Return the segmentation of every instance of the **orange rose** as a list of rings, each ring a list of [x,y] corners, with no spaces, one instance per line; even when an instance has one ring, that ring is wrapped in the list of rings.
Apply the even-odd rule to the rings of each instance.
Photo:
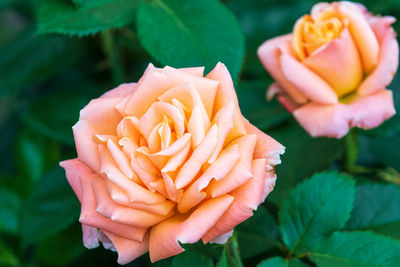
[[[313,8],[310,15],[303,16],[295,24],[293,33],[266,41],[258,50],[259,57],[265,67],[277,82],[271,86],[268,92],[268,98],[277,95],[280,101],[295,117],[304,128],[313,136],[343,137],[352,126],[367,129],[376,127],[395,113],[391,91],[385,89],[390,83],[397,69],[399,48],[391,24],[396,20],[392,17],[379,17],[370,15],[363,5],[347,2],[317,3]]]
[[[235,226],[248,218],[274,187],[275,180],[274,165],[280,163],[279,155],[285,151],[283,146],[251,125],[242,117],[230,75],[225,66],[220,63],[204,78],[202,68],[175,69],[170,67],[159,69],[150,64],[139,83],[124,84],[92,101],[81,111],[79,121],[73,128],[78,158],[61,162],[66,171],[67,178],[82,205],[80,220],[82,224],[84,244],[89,248],[97,247],[100,240],[106,248],[118,251],[118,263],[124,264],[149,251],[152,262],[181,253],[184,249],[178,243],[194,243],[201,239],[205,242],[225,242]]]

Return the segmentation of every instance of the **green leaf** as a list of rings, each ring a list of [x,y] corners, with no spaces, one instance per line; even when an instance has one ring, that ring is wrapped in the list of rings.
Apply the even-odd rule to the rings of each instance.
[[[284,155],[281,156],[282,164],[276,167],[277,181],[275,188],[269,196],[268,199],[279,206],[286,198],[291,189],[305,178],[310,176],[317,172],[329,169],[334,161],[340,157],[343,153],[343,141],[330,138],[312,138],[292,118],[289,122],[268,131],[267,134],[271,136],[287,148]]]
[[[57,166],[44,177],[31,192],[24,204],[22,211],[22,218],[21,227],[22,241],[24,245],[28,245],[40,240],[47,236],[65,228],[70,225],[73,221],[77,219],[80,212],[79,203],[68,183],[63,170]]]
[[[269,250],[275,247],[279,246],[279,230],[275,218],[263,207],[261,206],[255,211],[253,216],[239,225],[235,229],[238,239],[240,250],[241,257],[245,259],[246,258],[252,257],[261,253]]]
[[[276,99],[267,102],[265,98],[266,85],[269,83],[265,80],[257,80],[253,81],[240,81],[236,89],[241,111],[245,118],[249,120],[252,124],[261,129],[268,129],[286,120],[291,116],[289,112],[284,109],[277,101]]]
[[[236,81],[242,62],[244,54],[244,38],[237,20],[229,10],[217,0],[155,0],[142,2],[138,9],[137,24],[138,35],[142,44],[153,57],[164,65],[169,65],[173,67],[182,67],[205,66],[208,73],[216,64],[219,61],[225,64],[229,70],[234,81]]]
[[[392,239],[369,232],[336,232],[330,237],[322,242],[320,246],[315,251],[311,253],[310,257],[312,261],[316,262],[319,267],[334,267],[338,266],[345,267],[392,266],[400,266],[400,242]]]
[[[342,228],[350,217],[350,213],[353,205],[355,190],[355,182],[346,175],[342,175],[334,172],[324,173],[316,174],[296,187],[289,195],[288,199],[284,202],[279,214],[281,226],[282,239],[289,249],[291,254],[299,254],[310,250],[318,243],[333,232]]]
[[[214,266],[211,258],[208,257],[204,255],[198,253],[194,251],[187,250],[187,251],[178,255],[173,258],[172,263],[172,267],[180,267],[184,266],[197,267],[212,267]]]
[[[70,227],[58,233],[52,235],[42,240],[38,245],[36,249],[36,257],[42,262],[51,265],[65,265],[72,262],[80,256],[85,252],[85,248],[82,243],[82,229],[81,225],[77,222]]]
[[[1,51],[0,56],[0,90],[0,97],[9,94],[18,94],[23,88],[31,86],[57,73],[76,60],[80,55],[81,50],[78,45],[78,41],[61,37],[47,36],[34,37],[33,31],[27,31]]]
[[[299,259],[294,258],[290,259],[290,260],[279,257],[275,257],[264,260],[257,265],[257,267],[301,267],[308,266],[300,261]]]
[[[369,229],[381,234],[387,235],[395,238],[400,239],[400,189],[398,186],[381,184],[366,184],[357,186],[356,199],[355,197],[354,208],[352,212],[351,217],[347,224],[347,229]]]
[[[21,203],[20,197],[13,191],[7,188],[3,184],[0,188],[0,232],[3,232],[15,234],[19,231],[20,227],[19,226],[19,215],[20,211]]]
[[[111,28],[116,28],[124,26],[130,23],[134,20],[136,8],[138,4],[138,0],[108,0],[86,1],[79,1],[79,8],[77,8],[67,1],[61,0],[44,0],[44,2],[40,8],[38,18],[38,33],[56,33],[82,36],[96,33]]]

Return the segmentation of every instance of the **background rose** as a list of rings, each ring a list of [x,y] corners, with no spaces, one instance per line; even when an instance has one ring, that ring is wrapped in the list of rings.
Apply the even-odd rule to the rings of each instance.
[[[335,2],[330,4],[326,3],[319,3],[314,6],[310,15],[303,16],[296,22],[292,34],[284,35],[267,41],[257,50],[260,60],[276,81],[268,90],[268,98],[277,95],[280,101],[295,117],[302,126],[313,136],[343,137],[351,127],[358,127],[366,129],[374,128],[395,113],[391,91],[384,89],[392,80],[398,65],[398,45],[391,25],[396,20],[390,16],[380,17],[369,14],[364,6],[348,2]]]
[[[61,162],[69,182],[82,205],[80,219],[85,247],[92,248],[98,246],[100,240],[106,248],[118,251],[118,262],[124,265],[149,250],[152,262],[180,253],[185,250],[178,243],[194,243],[201,239],[206,243],[212,241],[225,242],[236,225],[250,217],[259,204],[263,202],[275,184],[274,165],[280,163],[279,156],[284,150],[283,146],[251,125],[241,115],[230,75],[225,66],[220,63],[204,78],[202,68],[176,69],[169,67],[159,69],[150,64],[138,84],[123,84],[91,102],[81,111],[79,121],[73,128],[78,158]]]

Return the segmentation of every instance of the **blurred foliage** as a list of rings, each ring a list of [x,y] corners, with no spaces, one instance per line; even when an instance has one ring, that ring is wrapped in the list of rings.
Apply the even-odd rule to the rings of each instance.
[[[376,129],[369,131],[360,131],[360,156],[357,163],[370,167],[374,172],[362,176],[348,177],[334,172],[318,174],[305,181],[316,172],[331,170],[342,171],[343,141],[323,138],[312,139],[276,101],[265,102],[265,91],[272,80],[258,61],[256,48],[267,39],[290,32],[296,19],[310,10],[316,0],[200,0],[1,0],[0,8],[0,266],[117,266],[115,253],[99,248],[90,251],[83,247],[80,226],[78,222],[79,204],[57,162],[76,156],[71,128],[78,119],[80,110],[92,99],[123,82],[136,82],[150,61],[159,66],[168,65],[175,67],[205,65],[207,72],[219,61],[226,63],[236,83],[236,89],[243,114],[254,124],[281,142],[287,149],[282,159],[283,164],[277,167],[277,186],[264,205],[260,206],[253,217],[236,228],[235,238],[244,266],[307,266],[316,263],[321,266],[338,266],[345,260],[348,264],[399,266],[400,236],[400,115],[395,116]],[[175,257],[157,262],[154,266],[240,266],[240,262],[228,246],[196,244],[185,246],[186,252]],[[362,1],[372,13],[400,17],[400,0],[374,1]],[[400,73],[389,87],[394,91],[396,107],[400,111]],[[146,254],[126,266],[146,266],[151,264]],[[385,251],[378,256],[372,257],[371,251]],[[400,23],[395,22],[394,27],[399,33]]]

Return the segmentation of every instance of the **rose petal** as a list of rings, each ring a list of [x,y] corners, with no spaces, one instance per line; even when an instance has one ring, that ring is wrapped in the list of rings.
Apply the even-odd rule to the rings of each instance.
[[[240,159],[241,155],[239,151],[239,147],[236,143],[223,151],[214,163],[207,168],[203,173],[189,188],[184,191],[182,198],[177,207],[179,212],[184,213],[186,212],[202,201],[206,196],[207,194],[201,190],[207,187],[211,180],[214,179],[218,181],[225,177],[232,169],[236,162]]]
[[[280,47],[283,43],[290,44],[292,38],[292,34],[287,34],[289,35],[280,36],[266,41],[258,48],[257,52],[258,56],[261,61],[263,65],[280,86],[288,93],[295,102],[301,104],[307,102],[307,97],[299,90],[292,84],[288,81],[282,71],[281,62],[280,58],[282,53]]]
[[[80,179],[82,190],[81,214],[79,220],[83,224],[87,225],[114,233],[125,237],[130,239],[139,241],[143,240],[144,235],[146,231],[146,228],[138,227],[133,226],[112,221],[112,220],[103,216],[96,211],[96,207],[97,205],[94,193],[91,184],[92,180],[96,178],[96,175],[99,179],[103,179],[94,173],[85,176]]]
[[[375,18],[371,26],[375,33],[377,37],[381,47],[379,57],[379,62],[377,66],[373,72],[365,79],[358,89],[358,93],[363,96],[373,93],[384,88],[390,84],[396,71],[398,66],[399,56],[399,46],[392,28],[391,29],[391,25],[396,20],[392,17],[385,17],[381,18]]]
[[[382,122],[395,114],[392,92],[388,90],[382,90],[367,96],[357,96],[356,99],[349,104],[323,105],[315,103],[309,103],[294,111],[293,115],[307,132],[313,137],[324,136],[340,138],[347,134],[347,133],[351,127],[357,127],[365,129],[370,129],[376,127],[382,123]]]
[[[107,231],[104,231],[104,234],[110,239],[118,253],[118,264],[124,265],[132,261],[142,255],[148,252],[149,234],[146,234],[142,242],[140,242],[125,238]]]
[[[369,73],[375,68],[378,62],[379,52],[379,45],[374,33],[368,23],[366,18],[357,6],[350,2],[339,2],[337,4],[339,13],[342,17],[342,20],[348,20],[348,27],[361,55],[362,60],[365,72]]]
[[[252,162],[253,175],[254,177],[233,192],[234,200],[229,208],[217,222],[202,238],[203,243],[207,243],[219,236],[229,231],[239,224],[253,215],[253,210],[256,209],[259,204],[263,202],[267,191],[268,193],[272,190],[271,183],[265,182],[271,179],[275,182],[275,175],[271,172],[267,172],[267,176],[265,169],[266,163],[266,159],[257,159]],[[269,188],[264,188],[267,183],[268,187]]]
[[[357,49],[348,29],[344,29],[339,37],[331,41],[324,46],[318,49],[303,61],[304,65],[306,66],[326,81],[340,97],[354,91],[358,86],[362,79],[363,71],[361,60]],[[310,75],[306,76],[304,72],[298,72],[302,69],[299,67],[296,69],[292,68],[287,70],[286,78],[295,77],[304,77],[296,85],[301,85],[301,81],[305,82],[312,77]],[[314,80],[310,80],[304,87],[310,94],[322,95],[320,91],[323,87]],[[330,95],[330,99],[336,101],[314,101],[317,102],[327,104],[334,104],[338,102],[336,96]],[[328,90],[324,88],[323,94],[326,99]],[[283,67],[291,65],[282,63]],[[307,90],[307,86],[311,87]],[[331,93],[334,93],[331,88]]]
[[[80,181],[80,177],[83,176],[93,173],[93,171],[88,167],[77,159],[75,158],[76,159],[67,160],[60,162],[60,166],[65,169],[67,179],[75,194],[81,203],[82,194],[82,191]]]
[[[214,115],[226,105],[231,101],[233,101],[234,106],[233,127],[226,138],[226,142],[229,143],[235,138],[246,134],[244,123],[242,119],[236,93],[234,88],[232,79],[228,70],[224,64],[218,62],[216,66],[206,77],[213,80],[220,82],[217,92],[215,96],[215,100],[213,112]]]
[[[233,196],[225,195],[218,198],[208,200],[200,205],[193,213],[188,216],[182,215],[176,215],[151,228],[149,246],[150,259],[153,262],[178,254],[185,250],[178,243],[191,244],[197,242],[218,220],[230,206],[233,200]]]

